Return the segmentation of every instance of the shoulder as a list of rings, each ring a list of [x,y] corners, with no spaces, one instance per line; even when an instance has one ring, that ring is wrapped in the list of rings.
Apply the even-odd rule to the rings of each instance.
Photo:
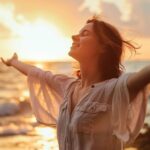
[[[127,80],[131,73],[132,74],[131,72],[130,72],[123,72],[120,76],[116,78],[112,78],[108,80],[108,83],[107,81],[104,87],[105,93],[105,95],[108,95],[106,96],[110,98],[112,97],[114,93],[122,91],[127,89]]]

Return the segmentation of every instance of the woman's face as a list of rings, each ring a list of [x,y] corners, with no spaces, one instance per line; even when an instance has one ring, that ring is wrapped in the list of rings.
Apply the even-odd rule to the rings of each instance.
[[[91,22],[92,23],[87,23],[81,30],[78,35],[73,35],[72,38],[73,42],[69,52],[68,51],[68,55],[74,58],[80,62],[86,61],[90,61],[94,59],[98,58],[101,50],[100,49],[100,44],[97,39],[96,35],[93,29],[93,23]]]

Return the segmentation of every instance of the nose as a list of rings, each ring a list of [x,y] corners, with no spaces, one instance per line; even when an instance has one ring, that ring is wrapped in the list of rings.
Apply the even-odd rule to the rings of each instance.
[[[72,35],[72,38],[74,41],[79,39],[79,35]]]

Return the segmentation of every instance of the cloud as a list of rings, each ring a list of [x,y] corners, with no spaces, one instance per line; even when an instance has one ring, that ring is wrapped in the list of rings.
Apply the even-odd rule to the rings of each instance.
[[[0,4],[0,33],[1,33],[0,37],[2,37],[9,38],[9,37],[18,35],[19,31],[20,33],[21,27],[21,26],[26,24],[27,23],[28,23],[26,19],[23,16],[15,14],[15,7],[12,3],[8,3],[6,4]]]
[[[82,4],[80,5],[79,10],[79,11],[83,11],[83,10],[88,8],[91,13],[101,13],[100,4],[101,4],[100,0],[93,0],[95,1],[88,0],[84,0]]]
[[[135,28],[140,35],[141,36],[150,37],[150,29],[149,31],[150,23],[150,1],[148,0],[132,0],[132,1],[130,0],[130,3],[132,7],[132,10],[130,16],[131,16],[129,21],[128,21],[127,25],[132,27]]]
[[[49,56],[54,57],[64,56],[67,54],[66,52],[70,47],[71,36],[68,40],[68,36],[60,34],[65,30],[68,34],[72,34],[74,30],[81,26],[82,19],[85,21],[85,16],[89,16],[87,14],[79,15],[82,13],[77,13],[78,5],[77,4],[73,5],[65,4],[57,0],[51,5],[52,0],[38,1],[40,0],[32,0],[31,3],[24,1],[23,5],[20,1],[15,0],[12,2],[7,2],[0,3],[0,32],[1,30],[0,39],[1,44],[0,49],[4,51],[8,51],[8,49],[17,49],[18,53],[23,56],[21,57],[27,58],[35,56],[39,59],[39,54],[45,59],[49,58]],[[62,26],[62,32],[57,33],[52,25],[54,25],[59,32]],[[40,50],[45,49],[42,51]],[[18,50],[21,49],[21,51]],[[52,50],[55,49],[55,51]]]
[[[82,24],[86,22],[86,20],[91,14],[88,10],[84,10],[84,12],[78,11],[78,7],[80,6],[82,1],[74,1],[66,0],[62,1],[58,0],[43,0],[45,1],[37,0],[33,0],[29,1],[23,0],[16,0],[10,1],[12,0],[5,1],[7,0],[1,0],[0,3],[0,7],[3,18],[1,16],[2,20],[1,19],[0,24],[3,24],[4,26],[9,26],[9,28],[11,23],[13,27],[16,26],[16,21],[17,23],[24,19],[19,19],[21,18],[25,18],[24,20],[28,21],[29,22],[33,22],[38,18],[42,18],[51,23],[57,24],[62,31],[63,31],[66,36],[71,36],[72,34],[73,33],[78,32],[81,27]],[[4,14],[8,15],[9,23],[4,19]],[[5,21],[5,25],[4,24]]]
[[[74,33],[78,32],[81,27],[86,21],[90,17],[95,13],[99,13],[106,18],[116,25],[133,30],[134,34],[139,36],[148,37],[150,36],[150,32],[149,28],[150,24],[150,1],[148,0],[93,0],[84,0],[74,1],[66,0],[62,1],[58,0],[52,1],[54,0],[43,0],[45,1],[37,0],[33,0],[29,2],[25,0],[19,1],[21,0],[15,0],[11,1],[11,0],[5,1],[7,0],[1,0],[0,5],[0,29],[1,33],[0,37],[7,34],[9,35],[14,33],[9,31],[18,31],[18,26],[22,23],[35,21],[36,18],[40,17],[46,20],[51,23],[57,24],[62,31],[67,35],[65,36],[70,36]]]
[[[14,22],[13,15],[13,11],[14,9],[12,4],[10,4],[4,5],[0,4],[0,34],[1,32],[0,37],[4,37],[5,36],[6,38],[9,33],[10,35],[11,30],[13,27],[15,23]]]
[[[134,34],[141,37],[150,37],[150,29],[149,31],[150,23],[150,1],[148,0],[119,0],[121,1],[113,0],[96,0],[96,1],[95,5],[92,5],[93,1],[88,0],[84,0],[80,10],[85,11],[83,10],[87,9],[91,12],[97,13],[100,14],[111,21],[113,23],[120,26],[125,27],[129,29],[133,30]]]
[[[103,9],[102,7],[103,3],[104,3],[108,4],[113,5],[115,4],[117,8],[118,8],[121,13],[121,16],[120,16],[122,20],[128,20],[129,18],[129,16],[131,8],[130,7],[130,3],[126,2],[128,1],[122,0],[117,1],[115,0],[93,0],[95,1],[89,0],[84,0],[80,7],[79,6],[79,10],[83,11],[84,9],[88,9],[91,13],[95,13],[97,14],[102,13]],[[109,9],[106,11],[110,11]]]

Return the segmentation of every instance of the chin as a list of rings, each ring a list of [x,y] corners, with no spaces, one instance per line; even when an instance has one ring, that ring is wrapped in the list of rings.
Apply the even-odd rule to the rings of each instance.
[[[71,49],[68,53],[69,56],[71,56]]]
[[[69,52],[68,53],[69,56],[72,56],[74,49],[71,47]]]
[[[73,50],[70,50],[68,53],[69,56],[76,60],[78,60],[75,54],[74,52],[73,54]]]
[[[70,51],[69,50],[68,55],[74,58],[74,54]]]

